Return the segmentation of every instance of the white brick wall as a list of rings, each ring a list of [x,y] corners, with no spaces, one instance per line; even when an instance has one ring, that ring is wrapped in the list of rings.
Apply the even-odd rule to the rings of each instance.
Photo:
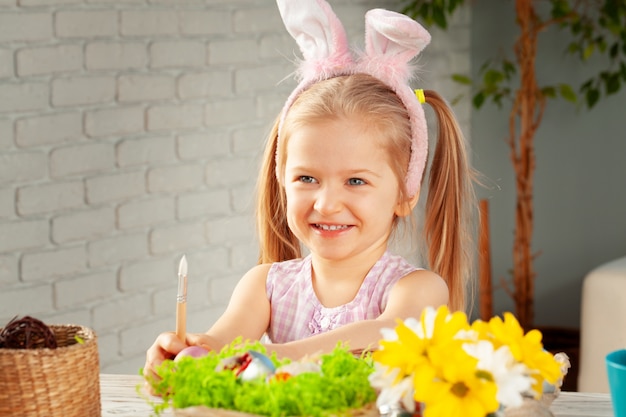
[[[33,75],[40,75],[67,72],[81,71],[83,63],[83,55],[81,46],[78,44],[67,44],[58,46],[27,48],[18,50],[16,55],[17,73],[18,77],[27,77]]]
[[[0,102],[0,112],[5,113],[15,111],[37,111],[44,110],[48,105],[49,85],[36,81],[31,83],[27,82],[19,84],[11,83],[3,83],[0,87],[0,96],[2,99]]]
[[[4,10],[0,16],[0,42],[27,42],[48,41],[53,35],[53,14],[49,13],[36,12],[32,12],[25,8],[19,10],[11,9]]]
[[[82,115],[78,112],[72,111],[70,112],[57,112],[49,114],[37,115],[17,119],[15,123],[16,141],[16,145],[21,148],[30,147],[36,147],[44,145],[52,145],[72,141],[77,141],[83,138],[83,126]]]
[[[145,68],[148,60],[148,52],[145,44],[140,42],[112,42],[91,42],[86,45],[85,56],[85,65],[88,70],[112,70],[135,69]]]
[[[182,253],[188,257],[190,274],[189,331],[203,331],[221,313],[237,280],[257,259],[252,213],[252,196],[261,149],[267,131],[293,85],[293,80],[282,81],[291,71],[295,45],[284,29],[272,0],[0,0],[0,327],[15,315],[31,314],[50,323],[78,323],[92,327],[98,333],[102,372],[136,373],[143,364],[144,352],[158,333],[174,327],[176,267]],[[450,73],[469,70],[469,13],[460,13],[451,35],[434,33],[433,42],[422,59],[424,87],[438,89],[451,98],[459,94],[447,79]],[[372,7],[396,8],[394,0],[334,0],[330,1],[361,45],[363,12]],[[456,109],[467,130],[469,108]]]

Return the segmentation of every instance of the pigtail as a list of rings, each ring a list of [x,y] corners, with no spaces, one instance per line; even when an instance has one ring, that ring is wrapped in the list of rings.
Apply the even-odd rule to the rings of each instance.
[[[259,241],[259,263],[265,263],[278,262],[301,257],[301,252],[299,242],[288,226],[286,216],[286,200],[284,192],[276,176],[276,154],[279,122],[277,118],[268,138],[263,156],[262,164],[257,184],[257,230]]]
[[[424,231],[426,235],[430,268],[441,276],[447,281],[450,293],[449,305],[452,310],[465,310],[467,302],[466,298],[467,287],[473,272],[474,250],[474,225],[473,218],[476,205],[476,199],[473,188],[474,175],[469,163],[465,145],[465,140],[452,111],[445,101],[435,91],[425,91],[426,102],[431,106],[436,115],[438,123],[438,136],[430,172],[429,188],[425,211]]]

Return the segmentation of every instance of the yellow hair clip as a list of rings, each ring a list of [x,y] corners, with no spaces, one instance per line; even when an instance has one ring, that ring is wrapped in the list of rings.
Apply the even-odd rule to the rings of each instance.
[[[421,104],[424,104],[426,101],[425,95],[423,89],[415,89],[414,91],[418,100]]]

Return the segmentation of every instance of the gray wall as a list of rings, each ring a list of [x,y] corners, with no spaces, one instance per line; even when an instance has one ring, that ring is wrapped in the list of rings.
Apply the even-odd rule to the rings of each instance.
[[[592,110],[579,109],[563,101],[550,101],[536,137],[537,167],[535,185],[535,232],[533,250],[541,254],[536,260],[536,321],[537,325],[579,326],[581,290],[584,275],[597,266],[626,254],[626,134],[624,128],[624,117],[626,113],[626,90],[603,101]],[[475,166],[488,178],[487,184],[491,188],[481,190],[481,196],[490,199],[493,267],[494,281],[510,278],[514,207],[514,192],[513,173],[504,139],[508,133],[508,106],[501,110],[490,104],[472,113],[472,136]],[[513,3],[498,1],[478,1],[472,6],[472,73],[476,73],[485,60],[506,51],[508,55],[517,32],[512,13]],[[568,82],[577,87],[593,70],[594,66],[564,55],[566,35],[553,30],[540,36],[541,47],[537,61],[539,82],[544,84]],[[504,291],[496,289],[495,312],[512,309],[512,303]]]
[[[223,310],[239,277],[256,262],[257,250],[254,236],[251,203],[259,156],[266,133],[294,84],[290,80],[278,83],[294,70],[290,62],[296,46],[283,27],[274,1],[264,0],[0,0],[0,327],[15,315],[30,314],[49,323],[76,323],[92,327],[98,335],[102,372],[136,373],[143,364],[145,351],[159,332],[174,328],[177,263],[184,252],[189,260],[189,332],[205,331]],[[433,41],[420,61],[425,68],[418,86],[438,90],[450,98],[459,92],[449,79],[451,72],[469,72],[469,12],[459,13],[450,33],[433,33]],[[373,7],[394,8],[396,0],[337,0],[331,2],[355,42],[362,45],[364,11]],[[470,112],[466,103],[456,109],[467,132]]]

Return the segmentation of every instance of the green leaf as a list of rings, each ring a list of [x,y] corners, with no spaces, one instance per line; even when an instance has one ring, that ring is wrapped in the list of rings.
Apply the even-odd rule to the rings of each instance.
[[[593,79],[589,79],[583,84],[582,84],[580,88],[581,92],[584,91],[588,90],[592,86],[593,82]]]
[[[559,0],[555,0],[557,1],[552,1],[552,9],[551,14],[553,19],[559,19],[567,15],[568,14],[570,9],[567,1]]]
[[[417,12],[419,16],[423,18],[427,24],[432,24],[432,20],[429,6],[427,3],[423,3],[420,7],[418,12]]]
[[[550,98],[556,98],[556,90],[555,88],[551,86],[543,87],[541,91],[543,96]]]
[[[499,71],[494,69],[487,70],[483,78],[484,82],[487,87],[494,87],[504,79],[504,77],[503,73]]]
[[[500,109],[502,106],[502,100],[503,96],[502,93],[497,93],[493,95],[492,100],[495,104],[497,104]]]
[[[600,96],[600,93],[598,89],[594,87],[592,87],[587,90],[586,97],[587,106],[592,109],[598,101]]]
[[[588,60],[591,56],[593,53],[595,48],[594,44],[589,44],[584,48],[582,56],[583,61],[584,60]]]
[[[598,36],[595,40],[596,45],[597,45],[600,52],[603,53],[606,51],[607,45],[607,44],[603,36]]]
[[[450,0],[448,5],[447,12],[448,14],[452,14],[458,6],[462,5],[463,4],[463,0]]]
[[[576,43],[578,42],[573,42],[571,43],[570,43],[567,49],[567,52],[571,54],[575,54],[579,52],[581,48],[580,44]]]
[[[620,9],[619,11],[620,2],[616,1],[608,0],[609,1],[604,1],[601,8],[601,12],[608,18],[613,22],[617,22],[619,24]]]
[[[577,100],[577,96],[576,94],[570,85],[566,84],[560,84],[559,87],[559,92],[561,96],[562,97],[566,100],[570,102],[575,103]]]
[[[467,76],[462,74],[453,74],[452,77],[452,79],[456,82],[460,84],[466,85],[470,85],[472,84],[472,80]]]
[[[447,27],[447,19],[445,14],[442,9],[438,8],[434,8],[432,17],[435,24],[441,28],[444,29],[448,28]]]
[[[82,345],[83,344],[85,343],[84,339],[77,335],[75,335],[74,338],[77,343]]]
[[[479,92],[474,96],[472,101],[475,108],[480,109],[484,103],[485,99],[485,96],[483,92]]]
[[[619,75],[619,73],[614,73],[606,77],[604,81],[605,81],[605,86],[607,95],[610,95],[615,93],[619,91],[621,86]]]
[[[505,76],[506,79],[510,79],[510,75],[516,73],[517,69],[514,63],[508,60],[504,60],[502,66]]]

